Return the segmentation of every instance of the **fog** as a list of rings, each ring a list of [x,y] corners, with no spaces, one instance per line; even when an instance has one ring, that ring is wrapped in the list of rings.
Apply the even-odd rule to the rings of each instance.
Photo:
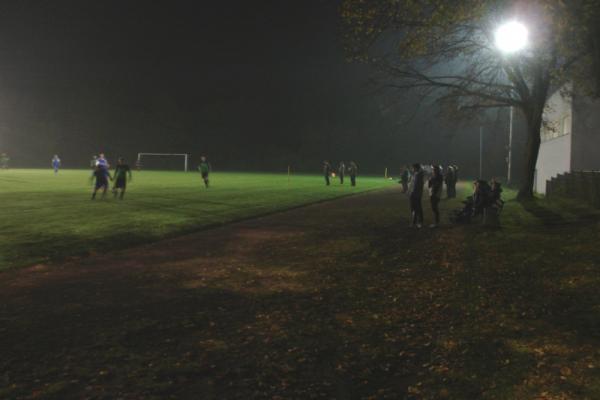
[[[193,167],[202,153],[208,156],[216,170],[248,170],[285,171],[289,164],[295,171],[320,172],[320,160],[355,160],[363,173],[397,173],[403,164],[416,162],[458,164],[466,177],[479,175],[479,124],[475,121],[459,124],[442,117],[435,104],[423,105],[415,115],[410,94],[397,94],[397,99],[373,90],[369,82],[371,72],[367,66],[347,63],[340,37],[340,26],[336,2],[313,0],[298,2],[264,1],[190,4],[176,1],[145,4],[143,9],[132,2],[28,2],[5,0],[0,11],[0,151],[9,153],[13,167],[48,167],[53,154],[59,154],[65,168],[85,168],[91,155],[104,151],[111,160],[121,155],[132,161],[138,152],[190,153]],[[506,146],[508,142],[508,110],[494,110],[483,125],[484,177],[506,175]],[[520,129],[515,130],[516,149],[522,141]]]

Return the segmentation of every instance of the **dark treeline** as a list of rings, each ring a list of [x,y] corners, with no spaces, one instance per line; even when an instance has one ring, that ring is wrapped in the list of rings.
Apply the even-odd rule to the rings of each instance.
[[[347,63],[339,37],[338,14],[335,4],[314,0],[292,4],[269,1],[250,4],[241,2],[209,8],[175,1],[172,6],[149,6],[142,11],[131,3],[104,2],[97,4],[68,1],[49,2],[39,7],[20,6],[18,1],[6,1],[0,13],[0,151],[9,152],[14,167],[48,167],[52,154],[59,154],[66,168],[87,167],[90,156],[104,150],[109,158],[123,156],[133,160],[138,152],[190,152],[193,167],[202,153],[208,155],[216,170],[249,170],[286,171],[289,164],[296,172],[320,172],[321,160],[356,160],[362,173],[382,173],[387,166],[391,174],[398,174],[401,166],[410,162],[457,163],[466,175],[477,176],[479,167],[479,133],[476,122],[458,127],[441,118],[433,106],[422,108],[416,117],[410,118],[414,104],[407,98],[390,107],[390,100],[372,92],[365,67]],[[507,113],[500,110],[498,118],[485,129],[484,152],[484,175],[504,175],[508,125]]]

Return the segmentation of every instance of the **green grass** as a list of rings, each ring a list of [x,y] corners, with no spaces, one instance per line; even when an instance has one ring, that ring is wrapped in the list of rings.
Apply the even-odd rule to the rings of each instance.
[[[213,225],[315,202],[392,185],[390,181],[372,177],[359,177],[357,187],[351,187],[348,182],[342,186],[335,181],[327,188],[321,176],[293,175],[289,181],[286,174],[242,173],[211,173],[211,188],[205,191],[198,173],[143,171],[135,174],[124,201],[115,200],[110,196],[103,200],[90,201],[91,185],[88,170],[62,170],[56,177],[51,170],[17,169],[0,172],[0,270],[12,267],[121,248]]]

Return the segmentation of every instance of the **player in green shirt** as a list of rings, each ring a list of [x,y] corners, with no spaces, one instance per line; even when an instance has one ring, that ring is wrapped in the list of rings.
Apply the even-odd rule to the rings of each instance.
[[[211,170],[211,167],[205,156],[201,156],[201,162],[198,168],[200,172],[206,188],[210,187],[209,186],[209,174]]]
[[[119,158],[117,165],[114,172],[114,180],[115,182],[112,190],[115,198],[117,197],[119,189],[120,191],[120,195],[119,197],[122,201],[126,190],[127,182],[132,180],[132,174],[130,168],[125,162],[123,158]]]
[[[3,169],[8,169],[9,165],[10,158],[6,153],[2,153],[1,155],[0,153],[0,168]]]

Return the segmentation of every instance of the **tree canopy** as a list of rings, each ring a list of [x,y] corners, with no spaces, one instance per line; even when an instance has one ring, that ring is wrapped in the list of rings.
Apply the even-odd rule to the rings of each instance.
[[[597,67],[598,37],[593,34],[598,30],[599,0],[578,0],[567,2],[556,0],[503,1],[467,0],[457,1],[435,0],[344,0],[341,7],[347,53],[352,60],[373,63],[377,72],[386,76],[386,86],[393,89],[418,91],[421,95],[451,104],[457,110],[513,106],[521,111],[527,123],[528,137],[524,178],[519,191],[519,198],[527,198],[533,195],[534,174],[540,142],[543,112],[551,90],[571,80],[592,94],[600,85],[590,85],[589,79]],[[495,45],[494,32],[504,22],[517,20],[528,27],[530,41],[526,48],[515,54],[502,54]]]

